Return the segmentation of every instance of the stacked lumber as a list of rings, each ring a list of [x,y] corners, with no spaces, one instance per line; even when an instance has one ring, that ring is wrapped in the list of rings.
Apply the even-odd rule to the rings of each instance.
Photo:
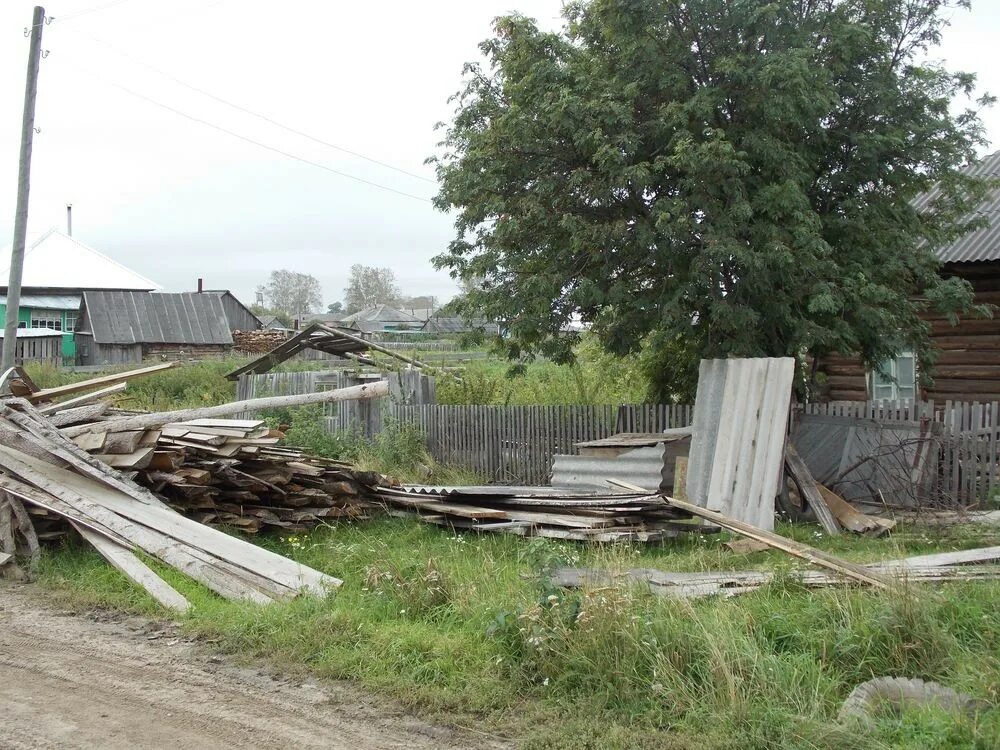
[[[292,598],[304,593],[324,595],[342,583],[337,579],[185,517],[173,511],[148,490],[70,441],[26,400],[13,398],[0,402],[0,490],[4,501],[1,515],[7,516],[6,509],[13,508],[22,537],[33,535],[31,520],[26,525],[20,511],[25,505],[68,522],[113,565],[142,586],[165,606],[182,612],[191,605],[134,553],[140,550],[181,571],[224,597],[263,603]],[[135,453],[150,448],[148,435],[127,438],[137,446]]]
[[[248,331],[234,331],[232,334],[235,352],[248,354],[265,354],[280,345],[287,339],[284,331],[272,329],[259,329]]]
[[[330,519],[363,519],[371,506],[365,499],[369,487],[382,482],[381,474],[354,471],[348,464],[308,455],[302,450],[278,445],[283,433],[268,428],[262,420],[200,419],[164,425],[161,429],[114,432],[87,432],[72,438],[77,445],[111,467],[136,472],[135,480],[161,497],[172,508],[204,524],[231,527],[246,533],[256,533],[267,527],[289,532],[302,532]]]
[[[706,530],[691,523],[689,514],[674,509],[660,497],[646,492],[592,492],[539,487],[506,487],[494,486],[447,488],[413,487],[382,487],[372,488],[390,515],[411,518],[438,525],[471,530],[584,541],[634,541],[653,542],[672,537],[685,530]]]

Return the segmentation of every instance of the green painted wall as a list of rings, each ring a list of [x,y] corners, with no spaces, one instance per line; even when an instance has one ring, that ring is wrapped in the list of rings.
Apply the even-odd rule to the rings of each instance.
[[[64,360],[72,362],[75,360],[76,350],[74,338],[72,332],[66,332],[67,326],[66,313],[78,313],[78,309],[58,311],[64,333],[62,337],[62,353]],[[18,316],[19,322],[29,325],[31,320],[32,308],[20,307]],[[6,303],[0,303],[0,326],[6,318]],[[49,310],[44,310],[44,312],[50,313],[55,311]]]

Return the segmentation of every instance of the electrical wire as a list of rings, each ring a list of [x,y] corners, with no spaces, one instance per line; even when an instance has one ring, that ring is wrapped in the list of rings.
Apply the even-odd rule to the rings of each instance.
[[[333,168],[251,138],[199,117],[192,115],[167,104],[163,103],[118,83],[81,68],[73,67],[74,71],[87,74],[100,81],[146,102],[171,112],[177,115],[261,148],[297,161],[370,186],[426,203],[430,203],[431,199],[386,186]]]
[[[329,142],[285,124],[270,117],[235,103],[204,89],[189,83],[168,72],[149,64],[118,48],[104,40],[77,30],[70,30],[75,34],[85,37],[105,47],[116,54],[136,64],[168,79],[181,86],[238,111],[252,116],[298,136],[327,147],[422,181],[437,185],[435,180],[393,165],[339,145]]]
[[[70,13],[65,16],[58,16],[58,21],[63,22],[95,12],[103,11],[130,1],[131,0],[113,0],[112,2],[86,8]],[[46,14],[42,23],[47,25],[57,20],[56,16]],[[35,24],[25,28],[26,32],[35,27]]]

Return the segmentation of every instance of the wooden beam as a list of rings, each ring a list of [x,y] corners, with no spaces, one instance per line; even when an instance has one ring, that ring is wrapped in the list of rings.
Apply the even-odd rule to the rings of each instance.
[[[383,381],[314,393],[243,400],[217,406],[138,415],[107,420],[102,422],[65,428],[62,432],[66,437],[74,437],[87,432],[112,432],[153,429],[174,422],[184,422],[197,419],[221,417],[233,414],[304,405],[370,399],[389,395],[388,381]]]
[[[109,385],[123,382],[180,366],[180,362],[171,362],[99,377],[70,384],[41,390],[25,397],[30,403],[35,404],[44,401],[50,401],[59,397],[103,387]]]
[[[820,524],[829,535],[838,535],[842,529],[828,506],[814,478],[793,444],[789,442],[786,446],[785,455],[785,465],[804,499],[813,510]]]
[[[42,414],[49,415],[56,412],[89,404],[100,399],[125,391],[128,385],[124,380],[108,387],[86,394],[55,403],[48,404],[44,406],[39,407],[38,411]]]
[[[885,589],[889,588],[891,584],[889,580],[865,567],[855,564],[806,545],[705,508],[667,496],[661,495],[668,504],[740,535],[766,543],[771,547],[853,579]],[[607,479],[609,484],[625,488],[631,491],[641,491],[639,487],[619,480]]]
[[[321,324],[317,324],[317,328],[330,334],[345,338],[356,343],[365,345],[369,349],[382,353],[394,358],[412,365],[420,369],[429,368],[426,364],[370,341],[346,332],[340,329]]]

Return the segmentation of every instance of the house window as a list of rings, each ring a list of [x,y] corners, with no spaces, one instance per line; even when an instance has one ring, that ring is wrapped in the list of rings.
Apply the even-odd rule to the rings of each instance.
[[[895,359],[884,362],[881,372],[877,371],[870,372],[870,390],[873,401],[915,399],[917,394],[916,383],[916,364],[914,355],[911,351],[899,354]]]
[[[58,331],[62,331],[62,320],[61,313],[54,311],[32,311],[30,323],[30,328],[46,328]]]
[[[65,332],[73,332],[76,330],[78,319],[78,312],[67,312],[65,315]]]

